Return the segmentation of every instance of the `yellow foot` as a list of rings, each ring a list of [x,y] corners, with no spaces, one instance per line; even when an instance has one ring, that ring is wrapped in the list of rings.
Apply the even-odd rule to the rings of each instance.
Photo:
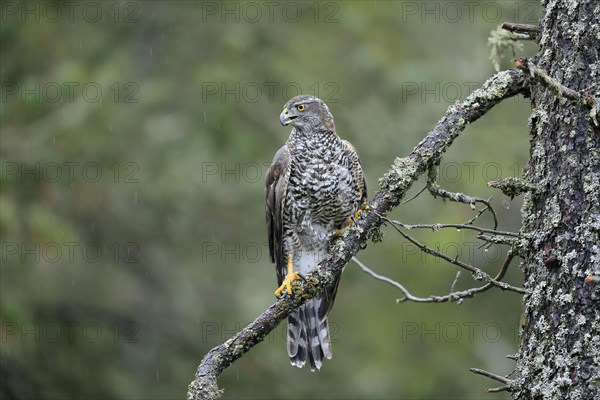
[[[336,230],[334,233],[334,237],[338,237],[343,235],[343,233],[347,230],[349,226],[347,226]]]
[[[354,217],[352,221],[353,221],[359,218],[362,212],[362,209],[358,209],[354,215]]]
[[[363,211],[361,210],[363,209],[358,209],[355,213],[353,217],[349,217],[344,227],[338,229],[334,232],[334,236],[338,237],[342,235],[348,228],[352,226],[356,219],[358,219]]]
[[[287,274],[281,286],[275,291],[275,295],[279,297],[280,295],[281,297],[282,292],[286,291],[286,289],[289,294],[292,294],[292,282],[296,280],[303,279],[301,275],[297,272],[292,272]]]

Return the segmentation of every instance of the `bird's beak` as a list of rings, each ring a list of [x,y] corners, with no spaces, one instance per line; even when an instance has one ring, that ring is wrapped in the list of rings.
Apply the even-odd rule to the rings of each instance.
[[[298,116],[286,108],[281,112],[280,117],[280,121],[283,126],[286,126],[290,124],[292,120],[296,118]]]

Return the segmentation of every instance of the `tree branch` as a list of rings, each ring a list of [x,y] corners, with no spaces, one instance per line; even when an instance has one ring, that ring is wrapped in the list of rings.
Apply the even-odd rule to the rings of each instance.
[[[535,79],[550,90],[557,98],[566,98],[573,104],[577,106],[583,106],[589,111],[589,115],[596,126],[600,126],[598,119],[598,115],[600,112],[600,98],[594,98],[591,94],[581,93],[565,86],[557,80],[553,78],[543,69],[538,67],[531,61],[525,58],[520,58],[515,61],[515,66],[525,72],[529,73],[531,77]]]
[[[492,388],[488,388],[487,387],[486,392],[490,393],[494,393],[498,392],[507,391],[511,392],[512,390],[512,388],[508,385],[503,385],[503,386]]]
[[[489,229],[476,226],[469,224],[405,224],[395,220],[386,221],[409,230],[414,229],[431,229],[432,231],[436,231],[440,229],[449,228],[453,228],[458,230],[463,229],[476,231],[480,233],[489,233],[499,235],[514,237],[521,237],[518,233],[506,231],[500,231],[493,229]]]
[[[448,200],[465,204],[469,204],[472,210],[475,210],[475,203],[483,203],[486,207],[479,212],[469,223],[474,222],[481,214],[487,210],[491,211],[494,221],[494,229],[496,229],[498,225],[498,221],[496,212],[488,200],[486,200],[473,196],[469,196],[459,192],[450,192],[442,188],[437,182],[437,174],[434,168],[430,168],[428,175],[427,187],[434,198],[438,196]]]
[[[458,256],[453,258],[439,251],[433,249],[421,243],[410,235],[401,230],[399,226],[386,217],[382,216],[381,218],[390,223],[394,229],[423,252],[442,259],[448,262],[466,270],[472,273],[473,277],[477,280],[484,280],[489,284],[505,290],[516,292],[522,294],[526,294],[525,289],[513,286],[504,282],[499,281],[480,269],[470,264],[458,260]]]
[[[279,299],[254,321],[224,343],[212,349],[203,359],[198,368],[194,379],[189,385],[187,399],[215,399],[221,394],[216,381],[222,371],[258,343],[285,318],[302,304],[333,283],[335,278],[354,255],[365,245],[368,238],[378,236],[377,231],[384,220],[378,216],[386,214],[398,205],[417,179],[438,162],[441,156],[465,128],[469,124],[477,120],[498,103],[517,94],[527,92],[527,75],[515,69],[498,73],[489,79],[463,101],[450,107],[446,114],[406,158],[397,158],[389,170],[379,181],[381,187],[353,225],[338,239],[332,244],[328,257],[318,264],[318,268],[305,276],[306,280],[294,282],[292,295],[286,295]]]
[[[511,382],[511,380],[503,376],[498,375],[481,369],[475,368],[470,368],[470,371],[473,373],[488,377],[489,378],[498,381],[502,383],[507,384]]]
[[[503,29],[515,34],[517,34],[519,39],[528,40],[535,40],[539,42],[541,35],[541,28],[536,25],[522,24],[518,23],[504,22],[501,27]]]
[[[487,184],[488,187],[500,189],[503,194],[511,198],[511,200],[515,197],[525,192],[532,192],[536,190],[536,187],[522,179],[518,178],[510,177],[490,181]]]
[[[401,303],[406,301],[410,301],[424,303],[436,303],[454,301],[460,304],[464,298],[470,298],[476,296],[474,295],[488,290],[495,285],[488,283],[482,286],[461,291],[455,291],[455,287],[461,271],[458,271],[457,275],[451,286],[450,293],[443,296],[437,296],[433,295],[425,298],[412,295],[402,284],[387,277],[376,273],[369,268],[355,257],[351,258],[362,270],[376,279],[377,279],[390,284],[400,289],[405,297],[396,300],[397,303]],[[510,253],[507,256],[494,280],[499,281],[503,278],[514,256]]]
[[[491,393],[499,392],[503,391],[514,392],[516,389],[517,381],[508,378],[488,371],[476,368],[470,368],[469,370],[473,373],[488,377],[489,378],[505,384],[501,386],[494,388],[490,388],[486,389],[486,392]]]

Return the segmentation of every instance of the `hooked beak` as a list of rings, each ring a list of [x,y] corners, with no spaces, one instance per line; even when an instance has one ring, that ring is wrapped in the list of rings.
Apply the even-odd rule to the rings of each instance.
[[[280,121],[283,126],[286,126],[290,124],[292,120],[298,117],[298,116],[286,108],[281,112],[280,117]]]

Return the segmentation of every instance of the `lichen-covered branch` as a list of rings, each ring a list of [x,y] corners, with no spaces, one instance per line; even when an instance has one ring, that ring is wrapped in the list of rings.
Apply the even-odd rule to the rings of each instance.
[[[258,343],[294,310],[333,282],[335,277],[358,251],[363,248],[369,238],[378,237],[378,229],[383,221],[380,215],[384,216],[401,202],[406,193],[419,178],[431,167],[437,163],[442,155],[468,124],[477,120],[495,105],[505,99],[528,90],[528,76],[517,70],[498,72],[463,101],[450,107],[445,115],[407,157],[396,159],[390,169],[380,180],[381,188],[369,202],[366,208],[352,226],[332,245],[328,257],[320,263],[317,269],[306,276],[304,281],[295,281],[292,294],[280,298],[254,321],[224,343],[214,348],[204,357],[197,370],[195,378],[188,387],[187,399],[215,399],[221,395],[216,381],[222,371]]]
[[[516,60],[515,65],[518,68],[530,74],[534,78],[546,87],[558,98],[566,98],[576,105],[585,107],[589,110],[589,114],[596,127],[600,126],[598,119],[598,115],[600,111],[600,98],[594,98],[594,96],[589,93],[581,93],[564,85],[552,77],[543,69],[538,67],[531,60],[522,58]]]
[[[511,198],[511,200],[515,197],[527,192],[535,191],[536,187],[522,179],[518,178],[510,177],[489,181],[486,186],[493,188],[500,189],[503,194]]]

